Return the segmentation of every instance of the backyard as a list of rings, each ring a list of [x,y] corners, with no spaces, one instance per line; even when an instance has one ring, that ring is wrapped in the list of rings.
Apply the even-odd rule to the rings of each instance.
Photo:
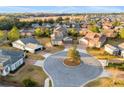
[[[10,83],[14,83],[12,85],[18,86],[16,85],[20,86],[24,86],[23,81],[23,80],[28,79],[33,80],[31,81],[36,82],[36,85],[34,85],[39,87],[42,86],[43,87],[44,86],[44,82],[47,77],[47,76],[42,69],[42,68],[29,64],[25,64],[24,66],[20,68],[17,72],[9,74],[8,76],[3,78],[4,80],[5,81]]]

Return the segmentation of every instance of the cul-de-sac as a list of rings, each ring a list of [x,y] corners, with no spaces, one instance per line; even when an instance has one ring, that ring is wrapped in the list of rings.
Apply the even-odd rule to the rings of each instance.
[[[28,12],[4,13],[0,12],[0,87],[124,87],[124,12],[118,12],[114,11],[110,12],[91,12],[87,13],[83,12],[82,13],[74,12],[60,12],[62,13],[56,12],[32,12],[28,11]],[[77,9],[82,8],[84,7],[77,7]],[[50,10],[54,9],[52,6]]]

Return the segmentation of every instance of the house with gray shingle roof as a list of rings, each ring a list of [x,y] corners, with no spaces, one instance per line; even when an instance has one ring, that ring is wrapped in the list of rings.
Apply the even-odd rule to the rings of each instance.
[[[39,42],[35,39],[32,37],[27,37],[29,38],[24,38],[17,40],[13,42],[12,41],[12,46],[19,49],[28,51],[32,53],[34,53],[38,51],[43,49],[43,46],[39,44]]]
[[[20,51],[16,51],[6,50],[0,49],[0,74],[1,76],[5,76],[9,74],[11,72],[17,70],[20,66],[24,64],[24,52]]]
[[[67,28],[62,26],[58,26],[58,27],[54,29],[53,34],[51,36],[51,41],[52,45],[63,45],[65,41],[66,42],[72,42],[72,41],[71,37],[68,37]]]

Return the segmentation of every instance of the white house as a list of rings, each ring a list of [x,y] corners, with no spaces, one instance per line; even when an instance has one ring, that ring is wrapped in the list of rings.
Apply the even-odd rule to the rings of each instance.
[[[4,50],[0,50],[0,74],[1,76],[5,76],[9,74],[10,72],[14,71],[20,67],[20,66],[24,64],[24,52],[20,51],[16,51]]]
[[[124,50],[121,50],[121,57],[123,57],[124,59]]]
[[[109,44],[106,44],[104,47],[105,51],[112,55],[118,55],[119,53],[119,49],[116,47]]]
[[[38,51],[43,49],[43,46],[39,44],[39,42],[33,38],[31,37],[27,37],[29,38],[24,38],[17,40],[13,42],[12,41],[12,46],[19,49],[28,51],[32,53],[34,53]]]
[[[122,43],[118,45],[119,48],[121,52],[121,56],[124,57],[124,43]]]

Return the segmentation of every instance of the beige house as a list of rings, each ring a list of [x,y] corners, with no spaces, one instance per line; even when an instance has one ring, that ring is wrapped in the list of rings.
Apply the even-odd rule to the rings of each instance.
[[[118,32],[112,29],[108,29],[110,30],[104,30],[103,33],[106,37],[113,38],[115,38],[118,34]]]
[[[53,34],[51,36],[51,41],[52,45],[63,45],[66,40],[67,42],[71,40],[70,38],[72,37],[68,37],[67,28],[62,26],[58,26],[58,27],[54,29]]]
[[[79,44],[83,44],[82,43],[87,45],[87,47],[94,47],[99,48],[104,44],[106,40],[106,36],[102,34],[98,33],[96,33],[89,31],[83,38],[79,39]]]
[[[29,38],[24,38],[17,40],[13,42],[12,41],[12,46],[19,49],[28,51],[32,53],[34,53],[43,49],[43,46],[39,44],[39,42],[33,38],[31,37],[27,37]]]

